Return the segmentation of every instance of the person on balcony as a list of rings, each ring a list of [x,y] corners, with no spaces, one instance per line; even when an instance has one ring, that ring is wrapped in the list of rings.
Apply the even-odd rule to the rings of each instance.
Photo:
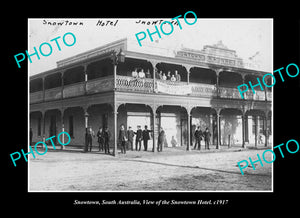
[[[156,68],[155,73],[155,78],[157,79],[161,79],[160,76],[160,75],[157,70]]]
[[[180,73],[179,75],[177,70],[175,70],[175,75],[176,81],[179,81],[180,83],[181,79]]]
[[[172,72],[168,71],[167,78],[167,80],[170,80],[171,78],[171,73]]]
[[[138,77],[138,73],[136,69],[136,67],[134,71],[132,71],[132,76],[133,78],[137,78]]]
[[[163,73],[162,78],[162,80],[167,80],[167,78],[165,74],[166,73]]]
[[[145,78],[145,74],[142,68],[141,70],[138,74],[138,76],[140,79],[144,79]]]
[[[173,82],[176,82],[176,79],[173,73],[170,80]]]
[[[159,77],[158,78],[162,80],[163,79],[163,75],[161,70],[159,73]]]
[[[149,69],[148,69],[145,75],[146,78],[151,78],[151,73],[150,75]]]

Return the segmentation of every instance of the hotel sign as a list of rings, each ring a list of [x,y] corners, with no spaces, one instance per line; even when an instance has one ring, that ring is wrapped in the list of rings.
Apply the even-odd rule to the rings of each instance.
[[[222,65],[236,67],[243,67],[243,64],[242,59],[238,58],[233,58],[235,59],[221,57],[198,53],[196,53],[185,51],[178,51],[176,55],[177,58],[182,58],[190,60],[195,60],[200,62],[217,64]]]
[[[238,57],[235,50],[229,49],[221,42],[223,41],[219,41],[217,44],[213,45],[205,45],[202,50],[199,50],[187,48],[183,48],[179,51],[177,52],[176,56],[177,58],[181,58],[189,60],[195,60],[201,62],[212,64],[225,65],[223,66],[238,67],[243,68],[244,66],[242,58]]]
[[[173,82],[169,84],[164,82],[158,81],[156,81],[156,90],[154,91],[158,92],[175,95],[184,95],[191,94],[192,92],[192,88],[190,85],[186,84],[184,84]]]

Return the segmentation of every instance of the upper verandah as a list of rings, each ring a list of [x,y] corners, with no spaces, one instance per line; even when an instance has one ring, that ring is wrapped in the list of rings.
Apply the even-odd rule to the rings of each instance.
[[[81,65],[91,63],[104,56],[108,57],[113,51],[118,52],[122,49],[125,53],[125,57],[147,60],[147,61],[162,62],[180,65],[188,65],[198,67],[202,67],[207,69],[212,68],[216,68],[242,73],[262,75],[268,72],[246,68],[242,59],[237,56],[236,51],[229,49],[220,41],[214,45],[205,45],[202,50],[199,50],[187,48],[182,48],[175,50],[152,46],[144,46],[142,49],[138,47],[137,43],[133,43],[127,40],[127,38],[124,38],[98,47],[68,58],[56,62],[58,67],[53,69],[31,76],[30,79],[40,78],[56,72],[66,70]]]

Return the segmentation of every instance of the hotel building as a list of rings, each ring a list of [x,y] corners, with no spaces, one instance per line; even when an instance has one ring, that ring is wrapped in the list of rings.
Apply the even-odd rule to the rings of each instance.
[[[85,143],[85,134],[87,126],[91,126],[96,135],[99,128],[107,126],[111,133],[110,147],[113,152],[117,151],[117,137],[120,125],[124,124],[126,129],[130,126],[135,130],[139,124],[144,130],[144,124],[153,131],[151,140],[148,144],[148,150],[155,151],[159,128],[163,128],[166,134],[166,147],[182,146],[189,151],[194,142],[194,132],[196,127],[200,126],[203,132],[207,126],[211,134],[211,146],[217,147],[230,145],[244,147],[250,144],[267,146],[272,140],[272,131],[271,127],[272,115],[272,88],[265,88],[263,92],[258,85],[254,95],[251,90],[244,94],[246,99],[242,99],[237,86],[250,81],[257,85],[257,77],[261,78],[266,72],[248,68],[242,59],[237,56],[236,51],[228,49],[221,41],[214,45],[205,45],[202,50],[183,48],[168,55],[161,55],[137,52],[131,49],[127,39],[122,39],[57,62],[57,68],[30,76],[30,124],[33,134],[33,142],[42,141],[63,131],[68,132],[72,139],[69,146],[83,147]],[[160,79],[160,73],[167,75],[169,71],[174,75],[176,70],[181,77],[180,82]],[[144,71],[147,76],[143,78],[132,77],[132,71]],[[97,136],[93,140],[93,146],[98,147]]]

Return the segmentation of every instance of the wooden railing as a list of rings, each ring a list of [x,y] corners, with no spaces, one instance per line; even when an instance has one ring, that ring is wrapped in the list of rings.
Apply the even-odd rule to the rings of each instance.
[[[45,90],[44,101],[55,100],[60,99],[61,97],[61,89],[62,91],[61,87],[57,87],[53,88]]]
[[[158,93],[157,85],[152,78],[145,78],[143,79],[117,75],[116,79],[116,83],[114,87],[114,79],[112,75],[105,77],[99,78],[87,81],[69,85],[65,85],[62,90],[62,87],[58,87],[50,89],[45,90],[44,96],[42,91],[35,92],[30,94],[30,103],[36,103],[44,101],[57,100],[57,99],[73,97],[79,96],[81,95],[98,93],[115,90],[118,91],[134,92],[143,93]],[[240,93],[237,88],[223,87],[219,87],[219,91],[217,94],[217,89],[216,85],[199,83],[175,82],[163,80],[157,80],[169,86],[174,90],[174,86],[180,90],[180,86],[189,86],[190,93],[186,94],[187,93],[181,94],[177,91],[175,95],[183,95],[199,97],[212,98],[217,98],[215,97],[230,99],[241,99]],[[258,91],[254,94],[250,91],[244,93],[245,100],[250,100],[265,101],[265,91]],[[267,99],[269,102],[272,98],[272,93],[267,91]]]
[[[43,100],[43,91],[36,91],[38,92],[30,93],[30,103],[35,103],[42,102]]]
[[[125,76],[120,76],[118,75],[116,79],[116,90],[121,91],[141,92],[146,93],[153,93],[153,79],[146,78],[140,79],[141,78],[136,78]]]
[[[85,93],[85,87],[84,89],[85,84],[84,82],[80,82],[78,83],[72,84],[64,86],[63,93],[63,98],[67,98],[77,96],[84,95]]]
[[[113,90],[114,86],[113,82],[114,84],[113,76],[107,76],[109,77],[104,77],[100,79],[99,78],[87,81],[86,87],[87,93],[88,94],[99,93]]]

